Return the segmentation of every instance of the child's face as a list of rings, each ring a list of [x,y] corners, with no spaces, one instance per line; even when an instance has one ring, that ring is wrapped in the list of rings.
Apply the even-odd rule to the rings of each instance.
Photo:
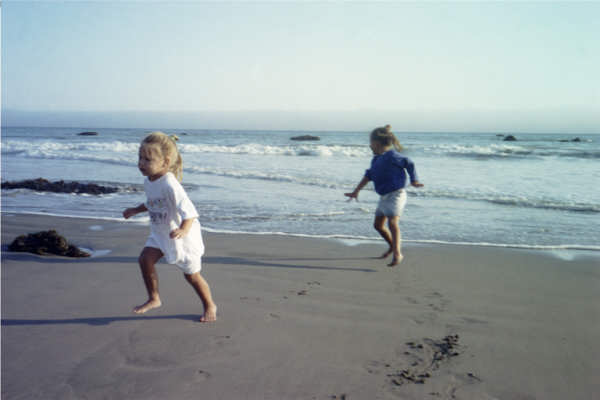
[[[167,173],[169,164],[168,159],[162,156],[160,151],[156,146],[148,145],[144,145],[140,147],[139,152],[138,167],[143,175],[148,177],[152,181],[157,179]]]

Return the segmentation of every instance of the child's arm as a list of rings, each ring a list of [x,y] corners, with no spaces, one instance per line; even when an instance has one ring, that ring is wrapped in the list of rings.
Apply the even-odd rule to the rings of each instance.
[[[127,219],[137,214],[148,211],[148,210],[145,205],[146,204],[140,204],[139,206],[131,208],[127,208],[123,213],[123,218]]]
[[[193,222],[195,218],[189,218],[191,219],[187,219],[183,220],[179,228],[175,229],[170,232],[170,238],[174,239],[178,239],[182,238],[187,235],[192,226]]]
[[[402,168],[405,168],[410,178],[411,184],[414,188],[415,187],[419,188],[424,186],[424,184],[420,183],[418,179],[414,163],[409,158],[401,157],[400,156],[400,160],[396,164]]]
[[[365,175],[356,187],[353,192],[349,193],[345,193],[345,196],[349,197],[349,201],[351,201],[354,197],[358,202],[358,193],[367,185],[370,180],[367,176],[366,177]]]

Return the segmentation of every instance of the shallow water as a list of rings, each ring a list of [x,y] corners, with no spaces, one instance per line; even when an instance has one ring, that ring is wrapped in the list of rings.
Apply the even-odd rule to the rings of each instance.
[[[422,189],[408,188],[409,198],[401,223],[404,241],[508,245],[529,248],[581,249],[600,250],[600,192],[597,188],[600,177],[600,135],[517,134],[517,142],[504,142],[501,137],[487,133],[409,133],[397,134],[405,149],[404,154],[415,162],[419,178],[426,186]],[[371,153],[366,132],[231,131],[199,130],[173,131],[165,128],[166,133],[176,133],[180,136],[179,146],[184,162],[184,186],[201,214],[200,220],[205,229],[223,231],[272,232],[365,239],[378,237],[371,226],[378,197],[369,185],[360,195],[359,202],[347,202],[342,193],[352,190],[370,164]],[[150,131],[143,129],[84,129],[99,131],[99,136],[76,136],[83,129],[61,128],[2,128],[2,181],[35,178],[75,180],[108,184],[141,184],[143,179],[136,166],[139,141]],[[125,192],[101,196],[37,193],[26,190],[2,190],[2,210],[8,212],[29,212],[88,217],[119,218],[124,208],[141,203],[144,199],[143,193]],[[307,133],[320,136],[320,142],[293,142],[290,137]],[[560,142],[578,136],[582,142]]]

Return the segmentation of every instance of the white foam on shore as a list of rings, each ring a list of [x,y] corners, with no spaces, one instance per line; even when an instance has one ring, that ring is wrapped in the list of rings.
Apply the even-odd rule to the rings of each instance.
[[[113,251],[109,249],[96,250],[80,247],[81,250],[89,254],[90,254],[90,258],[93,258],[105,256],[111,253]]]
[[[14,211],[14,210],[9,213],[2,212],[3,216],[33,215],[38,215],[43,216],[65,218],[82,219],[108,221],[126,223],[133,223],[137,224],[146,225],[150,220],[148,216],[138,217],[134,217],[127,220],[121,217],[114,217],[92,216],[66,215],[55,213],[44,212],[30,211]],[[95,230],[91,228],[91,226],[90,229]]]
[[[531,250],[536,250],[553,251],[558,255],[562,251],[572,250],[579,251],[589,251],[593,252],[600,251],[600,246],[587,246],[574,244],[550,245],[536,245],[514,244],[491,243],[485,242],[456,242],[436,240],[427,240],[403,240],[403,243],[408,243],[432,245],[432,244],[483,247],[511,248]],[[214,233],[234,234],[257,235],[268,235],[323,239],[330,239],[335,240],[346,245],[353,246],[361,244],[370,244],[376,242],[380,242],[382,238],[376,237],[341,235],[318,235],[302,234],[279,232],[254,232],[242,231],[220,230],[203,227],[203,231]]]

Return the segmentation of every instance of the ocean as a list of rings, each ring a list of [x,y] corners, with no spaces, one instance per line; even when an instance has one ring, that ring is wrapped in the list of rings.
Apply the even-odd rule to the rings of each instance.
[[[534,249],[600,251],[600,135],[560,134],[514,134],[518,140],[510,143],[495,133],[434,133],[398,132],[397,136],[404,147],[403,154],[413,160],[424,189],[408,188],[408,201],[401,223],[403,241],[409,243],[440,243],[529,248]],[[367,132],[248,131],[161,129],[166,133],[179,135],[178,145],[184,162],[183,184],[199,212],[201,225],[206,231],[268,233],[335,238],[350,243],[380,239],[371,226],[378,198],[371,184],[362,191],[357,202],[347,202],[344,193],[352,190],[362,177],[372,158]],[[64,216],[121,219],[122,209],[144,202],[143,177],[137,169],[138,144],[150,130],[90,128],[99,136],[78,136],[80,128],[42,128],[2,127],[2,182],[42,177],[51,180],[74,180],[120,187],[120,192],[101,196],[43,193],[22,189],[2,190],[2,213],[38,213]],[[320,136],[319,142],[295,142],[289,138],[305,134]],[[123,223],[147,223],[147,217],[140,217]]]

